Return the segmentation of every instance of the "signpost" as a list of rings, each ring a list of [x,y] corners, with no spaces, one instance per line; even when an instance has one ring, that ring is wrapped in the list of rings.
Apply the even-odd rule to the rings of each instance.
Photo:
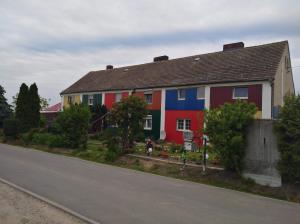
[[[193,132],[191,131],[184,131],[183,134],[184,145],[184,149],[190,151],[192,150],[193,139],[194,135],[193,137]]]

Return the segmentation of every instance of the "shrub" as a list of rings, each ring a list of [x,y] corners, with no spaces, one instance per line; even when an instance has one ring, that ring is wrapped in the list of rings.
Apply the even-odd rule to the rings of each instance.
[[[3,132],[6,138],[7,137],[11,137],[16,138],[16,137],[18,134],[18,123],[16,119],[14,118],[8,118],[3,121]]]
[[[50,135],[48,140],[47,143],[50,148],[55,147],[65,147],[66,143],[65,142],[65,138],[64,140],[63,136],[57,135]]]
[[[281,110],[279,114],[279,120],[275,124],[274,128],[277,136],[279,149],[280,153],[280,159],[278,167],[282,175],[284,181],[289,182],[300,182],[300,95],[295,96],[293,95],[289,95],[285,97],[285,103]]]
[[[29,132],[21,134],[21,139],[25,145],[29,145],[32,141],[33,136],[34,134],[39,132],[39,129],[37,128],[33,128],[35,129],[31,129]]]
[[[79,105],[75,104],[76,105],[71,105],[71,106],[60,113],[56,120],[56,124],[57,132],[60,132],[64,139],[67,146],[71,148],[85,148],[88,138],[88,131],[90,116],[90,112],[88,107],[83,105]]]
[[[111,111],[110,118],[110,122],[113,124],[117,124],[119,129],[122,142],[122,149],[127,150],[133,146],[133,143],[139,132],[143,132],[143,122],[144,118],[147,114],[147,108],[146,110],[147,105],[145,101],[139,97],[132,95],[122,100],[118,103],[114,104],[114,105]]]
[[[241,173],[244,163],[244,159],[246,143],[246,136],[247,128],[254,118],[254,115],[256,111],[256,106],[243,101],[238,101],[232,104],[226,103],[221,107],[216,109],[211,110],[205,114],[205,120],[206,124],[205,133],[209,136],[209,140],[214,150],[219,154],[221,162],[227,170],[235,171]]]
[[[178,152],[178,153],[182,150],[182,146],[180,144],[172,143],[171,142],[170,148],[169,146],[170,152],[174,153]]]
[[[48,142],[51,136],[51,134],[45,133],[37,133],[33,134],[31,143],[33,144],[44,145],[48,145]]]

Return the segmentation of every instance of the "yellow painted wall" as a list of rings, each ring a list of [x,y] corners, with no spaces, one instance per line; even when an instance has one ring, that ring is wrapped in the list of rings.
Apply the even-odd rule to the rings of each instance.
[[[63,106],[63,107],[67,108],[71,105],[68,104],[68,95],[64,95]],[[80,95],[72,95],[75,97],[74,102],[74,104],[80,104],[81,103],[80,99]]]

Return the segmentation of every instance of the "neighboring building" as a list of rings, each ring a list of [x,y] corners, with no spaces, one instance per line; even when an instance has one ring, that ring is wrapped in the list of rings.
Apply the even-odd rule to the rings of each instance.
[[[244,47],[244,43],[241,42],[223,45],[223,51],[169,60],[168,56],[162,56],[154,58],[154,62],[118,68],[108,65],[106,70],[90,72],[61,93],[63,106],[67,107],[71,103],[77,103],[82,102],[90,105],[105,104],[109,110],[114,103],[131,94],[144,98],[148,104],[149,114],[145,119],[145,133],[157,139],[165,135],[167,141],[173,141],[179,144],[183,142],[182,131],[187,130],[193,131],[197,141],[202,142],[202,134],[204,115],[204,109],[215,108],[227,102],[233,102],[239,98],[256,104],[258,111],[255,117],[266,119],[274,118],[278,112],[278,108],[283,105],[284,95],[289,92],[294,94],[294,87],[288,42],[285,41],[250,47]]]
[[[41,115],[45,117],[47,121],[47,125],[50,125],[56,118],[61,110],[62,106],[61,106],[62,104],[60,103],[58,103],[45,109],[41,111],[40,110]]]

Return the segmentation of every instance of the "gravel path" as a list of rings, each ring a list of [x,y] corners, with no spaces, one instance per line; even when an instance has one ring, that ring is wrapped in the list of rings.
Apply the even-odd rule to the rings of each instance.
[[[1,182],[0,183],[0,223],[19,224],[83,224],[84,222],[46,203],[34,198],[7,185]]]

